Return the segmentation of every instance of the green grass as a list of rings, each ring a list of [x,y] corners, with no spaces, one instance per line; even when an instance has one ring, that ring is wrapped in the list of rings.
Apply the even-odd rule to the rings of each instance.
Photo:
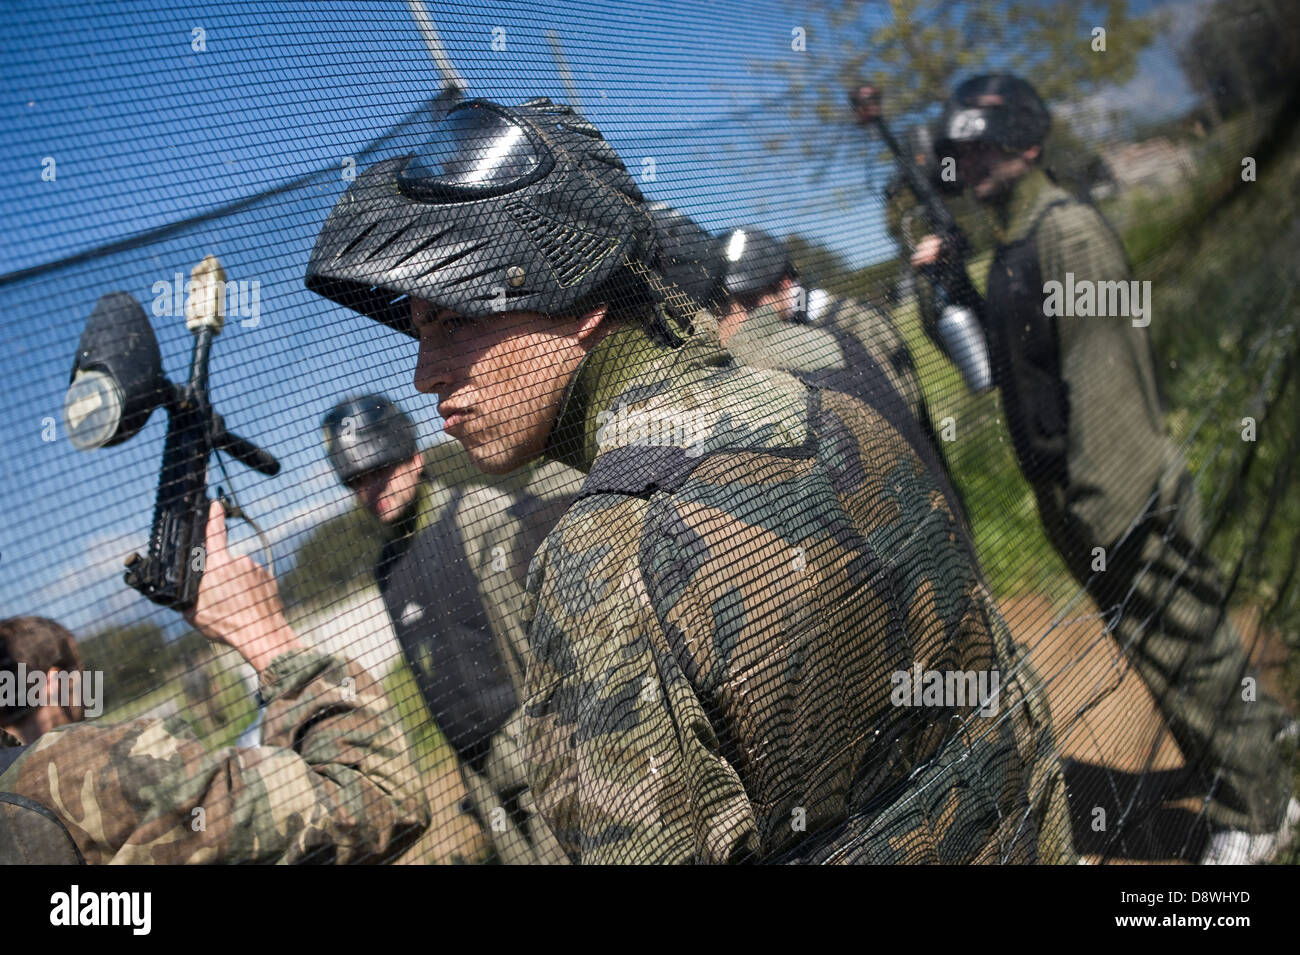
[[[399,660],[382,682],[385,692],[398,711],[401,725],[413,750],[412,756],[417,772],[423,775],[444,765],[453,765],[457,757],[429,713],[418,687],[414,676],[404,660]]]

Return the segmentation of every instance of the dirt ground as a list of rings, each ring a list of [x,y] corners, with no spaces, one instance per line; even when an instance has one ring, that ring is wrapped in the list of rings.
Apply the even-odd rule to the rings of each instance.
[[[1077,608],[1052,627],[1055,612],[1044,597],[1028,597],[1004,601],[1000,607],[1020,643],[1033,646],[1031,658],[1041,674],[1049,675],[1048,694],[1066,770],[1077,847],[1089,861],[1109,864],[1195,861],[1206,837],[1198,811],[1201,801],[1187,777],[1184,756],[1168,732],[1144,683],[1122,658],[1114,641],[1105,635],[1093,604]],[[1287,649],[1277,632],[1259,631],[1257,614],[1241,613],[1232,615],[1253,663],[1260,669],[1261,688],[1286,702],[1282,680],[1287,658]],[[1093,826],[1098,806],[1105,811],[1106,832],[1095,832]]]

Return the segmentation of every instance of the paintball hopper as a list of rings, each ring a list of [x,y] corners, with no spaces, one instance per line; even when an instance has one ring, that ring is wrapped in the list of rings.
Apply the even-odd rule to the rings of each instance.
[[[123,443],[141,430],[155,408],[167,401],[171,387],[164,377],[158,344],[144,309],[132,295],[118,291],[105,294],[97,301],[79,341],[63,409],[64,424],[73,446],[82,451]]]

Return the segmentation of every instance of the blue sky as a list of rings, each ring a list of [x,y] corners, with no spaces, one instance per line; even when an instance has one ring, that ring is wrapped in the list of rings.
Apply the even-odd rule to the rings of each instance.
[[[426,441],[440,432],[432,400],[413,392],[413,344],[305,292],[300,279],[316,232],[344,188],[340,162],[354,156],[359,166],[406,149],[392,142],[368,155],[365,148],[420,106],[439,81],[404,2],[306,3],[85,4],[25,2],[8,5],[0,49],[5,137],[0,138],[0,186],[7,226],[0,235],[0,275],[31,269],[194,216],[316,172],[306,183],[228,216],[0,286],[0,410],[0,615],[40,611],[79,627],[146,614],[175,628],[176,619],[120,584],[121,560],[147,537],[165,424],[160,412],[131,443],[86,455],[74,451],[63,434],[60,409],[77,336],[98,295],[121,288],[151,307],[153,286],[214,252],[231,278],[259,281],[261,316],[256,328],[229,321],[213,352],[213,397],[229,425],[270,448],[285,463],[282,476],[270,480],[229,465],[243,505],[272,528],[280,560],[288,558],[299,535],[346,504],[319,451],[318,422],[340,395],[365,391],[388,392],[414,415]],[[653,197],[671,201],[715,231],[749,221],[783,234],[800,231],[860,265],[892,255],[870,183],[866,149],[841,151],[815,177],[800,158],[759,148],[784,120],[754,104],[779,93],[778,80],[750,68],[755,61],[796,58],[814,73],[826,62],[790,50],[790,29],[811,19],[781,2],[617,4],[519,3],[465,6],[429,3],[449,54],[473,94],[512,102],[534,94],[568,99],[544,31],[558,32],[586,114],[602,129]],[[1144,53],[1140,76],[1117,98],[1145,114],[1187,105],[1189,96],[1167,46]],[[170,376],[184,375],[191,340],[178,317],[153,318]],[[55,181],[40,179],[45,158],[55,160]],[[55,441],[42,440],[44,419],[55,418]],[[206,31],[204,52],[191,49],[196,27]]]

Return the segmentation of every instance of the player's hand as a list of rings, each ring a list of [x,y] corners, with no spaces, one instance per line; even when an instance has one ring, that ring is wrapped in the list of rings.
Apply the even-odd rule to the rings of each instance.
[[[188,622],[211,640],[228,645],[240,653],[260,674],[278,653],[304,646],[287,623],[275,579],[249,556],[234,557],[228,552],[224,508],[218,500],[210,504],[206,529],[205,564],[195,605],[186,616]]]
[[[943,251],[943,243],[941,237],[934,234],[930,234],[921,239],[917,244],[910,258],[910,263],[913,268],[918,268],[934,264],[938,262]]]

